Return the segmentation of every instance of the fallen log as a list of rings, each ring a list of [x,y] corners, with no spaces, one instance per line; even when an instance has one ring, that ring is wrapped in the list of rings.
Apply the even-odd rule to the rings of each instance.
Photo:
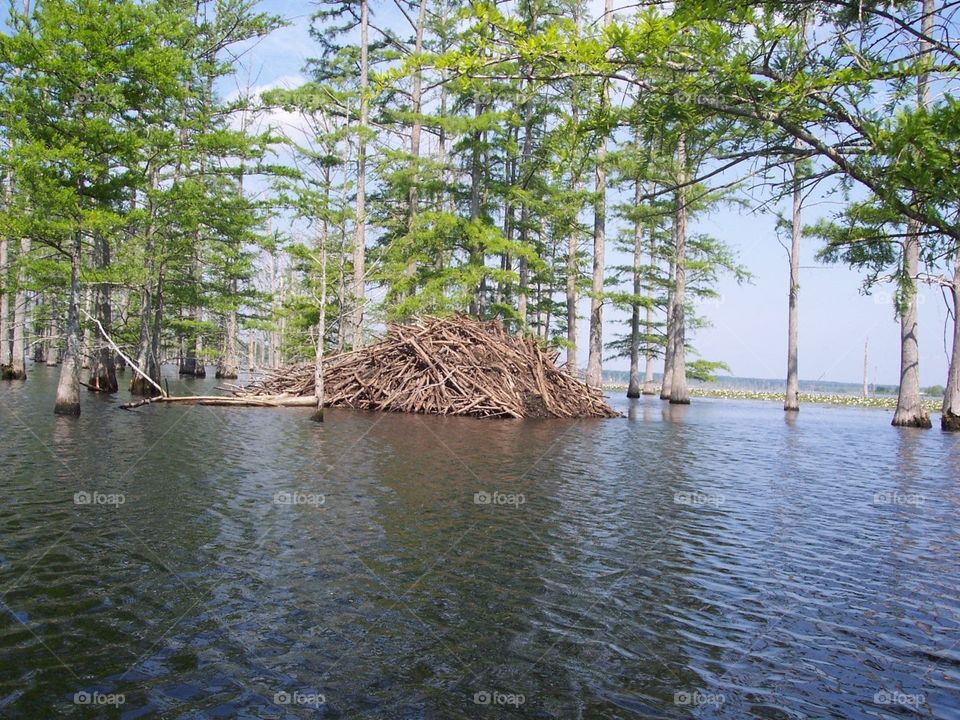
[[[249,397],[227,396],[157,396],[121,405],[121,409],[130,410],[147,405],[161,403],[167,404],[246,407],[313,407],[316,403],[315,399],[307,397],[293,396],[265,396]]]

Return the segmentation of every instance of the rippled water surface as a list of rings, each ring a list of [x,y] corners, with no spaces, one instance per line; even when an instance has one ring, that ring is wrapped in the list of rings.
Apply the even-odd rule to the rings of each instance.
[[[116,398],[85,397],[81,419],[53,418],[54,371],[36,367],[28,383],[0,385],[0,717],[635,718],[827,718],[960,717],[960,439],[934,431],[897,430],[884,411],[807,407],[789,423],[776,404],[698,400],[688,408],[672,408],[655,399],[614,401],[628,418],[598,421],[497,421],[332,411],[323,426],[308,421],[308,410],[149,407],[123,413]],[[213,380],[179,385],[181,391],[207,392]]]

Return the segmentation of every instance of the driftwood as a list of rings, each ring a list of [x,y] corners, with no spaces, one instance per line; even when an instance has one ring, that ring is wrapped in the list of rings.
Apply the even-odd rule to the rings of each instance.
[[[509,334],[499,322],[480,322],[460,316],[443,319],[427,317],[405,326],[391,326],[383,341],[362,349],[323,359],[325,406],[387,411],[491,417],[547,417],[570,418],[619,416],[604,401],[601,390],[592,388],[555,365],[558,353],[547,349],[534,337]],[[279,398],[314,401],[314,363],[300,363],[280,369],[242,389],[231,390],[238,404],[280,404]],[[175,398],[159,398],[155,401],[181,401]]]
[[[122,409],[133,409],[147,405],[160,403],[167,404],[221,406],[260,407],[312,407],[316,405],[316,400],[308,397],[302,397],[278,395],[274,396],[241,397],[233,396],[157,396],[121,405]]]

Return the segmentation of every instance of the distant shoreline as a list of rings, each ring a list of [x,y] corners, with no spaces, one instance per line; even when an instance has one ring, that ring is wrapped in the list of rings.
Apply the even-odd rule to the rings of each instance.
[[[805,403],[889,410],[895,410],[897,401],[897,395],[887,395],[873,396],[865,398],[861,396],[815,392],[800,392],[800,403]],[[699,397],[734,400],[754,400],[776,402],[782,402],[784,398],[783,392],[743,390],[690,386],[689,391],[691,397]],[[940,412],[942,408],[942,398],[923,397],[922,401],[929,412]],[[627,384],[604,384],[604,390],[608,392],[618,391],[625,392]]]

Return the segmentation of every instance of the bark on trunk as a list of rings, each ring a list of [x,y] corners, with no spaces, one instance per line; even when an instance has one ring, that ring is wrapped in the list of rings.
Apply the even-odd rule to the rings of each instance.
[[[652,346],[653,328],[653,307],[651,298],[651,302],[647,304],[645,318],[645,331],[646,335],[645,348],[645,361],[644,382],[642,388],[642,395],[656,395],[656,388],[654,382],[654,355]],[[651,271],[655,272],[657,267],[655,225],[651,225],[649,236],[649,258]],[[648,288],[652,297],[652,288],[648,284]],[[651,191],[656,188],[651,187]]]
[[[586,383],[592,387],[602,387],[603,319],[603,299],[605,264],[606,186],[606,170],[607,138],[603,137],[597,150],[596,161],[592,273],[591,292],[591,310],[590,314],[588,360],[586,375]],[[606,0],[603,25],[607,28],[612,20],[612,0]],[[600,103],[604,108],[608,102],[608,88],[605,82],[601,91]]]
[[[9,244],[8,237],[0,237],[0,366],[7,367],[10,362],[10,337],[9,314],[9,285],[8,252]],[[9,205],[9,188],[7,204]]]
[[[675,287],[675,258],[671,257],[668,275],[668,288],[665,331],[666,341],[664,349],[664,367],[661,384],[660,400],[669,400],[672,386],[673,372],[673,351],[674,323],[673,316]],[[672,231],[674,249],[676,245],[676,225],[675,222]]]
[[[27,323],[26,317],[27,313],[26,273],[25,262],[29,254],[31,246],[30,237],[21,238],[16,281],[16,291],[14,303],[13,322],[13,335],[10,366],[4,375],[9,379],[26,379],[26,344],[25,340]]]
[[[950,364],[942,408],[941,429],[947,431],[960,431],[960,252],[956,258],[951,292],[953,303],[953,339]]]
[[[484,132],[478,129],[473,133],[473,146],[471,156],[471,184],[470,217],[472,224],[476,224],[480,220],[481,208],[482,171],[483,166],[481,157],[482,147],[485,143],[486,136]],[[483,310],[482,278],[474,287],[469,309],[469,315],[479,318]],[[469,254],[469,263],[482,275],[482,267],[484,263],[483,250],[476,242],[471,242]],[[479,125],[479,120],[485,109],[480,99],[476,98],[474,102],[474,119]]]
[[[238,311],[232,307],[226,314],[224,349],[221,362],[218,368],[216,377],[223,379],[237,379],[239,372],[238,336]],[[235,298],[238,290],[235,278],[230,284],[232,296]]]
[[[414,74],[411,102],[413,117],[413,122],[411,130],[411,156],[414,168],[413,175],[408,197],[408,233],[412,239],[415,232],[418,209],[418,194],[420,149],[422,129],[422,70],[418,67]],[[416,27],[414,52],[417,57],[422,53],[427,0],[420,0]],[[415,257],[408,263],[407,272],[411,279],[415,278],[417,271],[417,261]],[[415,293],[415,288],[412,279],[410,290],[411,295]]]
[[[353,293],[352,344],[354,349],[364,347],[363,327],[364,323],[365,285],[365,255],[366,221],[365,199],[366,187],[366,133],[368,121],[368,4],[367,0],[360,0],[361,64],[360,91],[360,123],[358,145],[356,211],[356,222],[353,252],[354,275],[353,282]]]
[[[576,231],[573,227],[568,234],[567,259],[566,294],[567,329],[566,370],[575,377],[578,373],[577,362],[577,285],[578,273],[577,250],[577,238]]]
[[[82,240],[79,229],[75,234],[71,256],[71,279],[69,292],[65,350],[62,361],[55,402],[54,413],[58,415],[80,416],[80,369],[79,365],[80,343],[80,324],[79,319],[81,254]]]
[[[788,344],[787,375],[784,411],[799,411],[798,348],[798,302],[799,280],[799,260],[801,233],[801,189],[799,173],[800,164],[797,160],[793,166],[793,186],[791,236],[791,247],[789,259],[790,274],[789,278],[788,317]]]
[[[113,350],[103,339],[99,338],[93,349],[93,359],[88,384],[89,390],[110,393],[119,391]],[[111,289],[108,282],[97,283],[95,290],[95,316],[108,336],[112,333],[112,320]],[[98,234],[94,239],[94,261],[99,270],[104,271],[110,267],[111,258],[108,240]]]
[[[897,405],[892,424],[896,426],[928,428],[933,427],[928,414],[923,404],[920,393],[918,337],[918,314],[917,291],[915,280],[918,272],[919,256],[919,225],[911,220],[908,224],[907,236],[904,247],[903,270],[908,279],[909,285],[905,292],[904,302],[905,306],[901,312],[901,347],[900,384]]]
[[[681,134],[678,142],[677,157],[679,172],[679,186],[676,193],[676,229],[674,302],[673,319],[674,333],[672,375],[670,393],[670,404],[689,404],[690,400],[687,382],[685,358],[685,260],[687,225],[687,196],[685,184],[687,180],[686,163],[686,149],[685,136]]]
[[[920,241],[919,234],[923,230],[917,221],[910,219],[907,224],[907,234],[904,245],[902,270],[907,279],[906,292],[901,310],[901,351],[900,384],[897,405],[892,424],[898,426],[930,428],[932,424],[920,396],[918,329],[918,310],[916,280],[919,268]],[[923,0],[922,9],[920,51],[921,56],[928,55],[932,48],[929,41],[924,39],[932,35],[934,20],[934,0]],[[929,104],[928,75],[924,72],[918,80],[918,106],[925,109]]]
[[[57,318],[58,310],[56,297],[51,294],[49,302],[49,314],[45,342],[46,346],[45,357],[45,364],[48,366],[54,366],[58,364],[59,360],[58,326]]]
[[[316,346],[314,372],[314,380],[315,384],[314,395],[316,402],[316,409],[312,419],[319,422],[324,422],[324,376],[323,365],[325,345],[326,319],[326,288],[327,280],[326,271],[327,263],[326,252],[327,236],[326,224],[325,220],[322,224],[322,232],[320,240],[321,280]]]
[[[204,343],[202,334],[199,334],[199,329],[195,342],[195,355],[194,377],[199,378],[206,378],[206,369],[205,362],[203,358],[203,353]],[[201,309],[197,315],[197,321],[198,325],[203,322],[203,315]]]
[[[634,223],[633,282],[633,289],[634,299],[632,304],[631,325],[630,366],[629,383],[627,393],[627,398],[638,398],[641,394],[641,388],[639,372],[640,336],[640,306],[639,299],[643,292],[642,271],[643,227],[639,219]],[[638,208],[642,201],[642,186],[638,179],[635,183],[635,194],[634,207]]]

